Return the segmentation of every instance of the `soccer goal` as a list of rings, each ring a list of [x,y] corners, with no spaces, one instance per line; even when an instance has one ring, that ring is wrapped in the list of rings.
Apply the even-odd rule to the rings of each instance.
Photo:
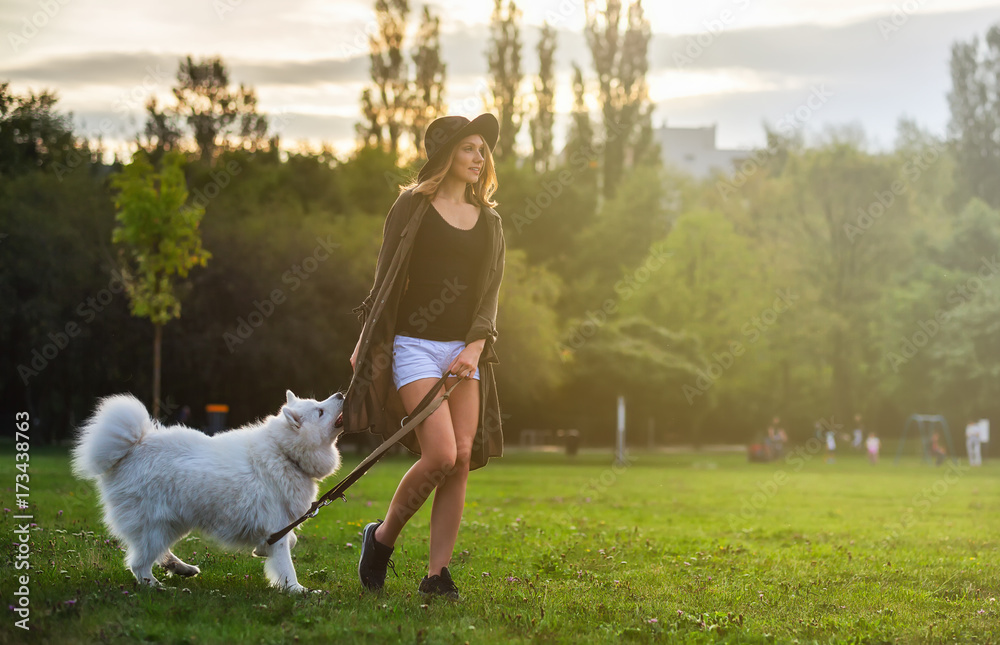
[[[933,459],[932,451],[933,437],[936,430],[940,429],[947,446],[947,455],[957,464],[957,454],[954,447],[949,427],[945,418],[940,415],[934,415],[912,414],[905,423],[903,432],[900,438],[899,445],[894,463],[898,463],[903,453],[905,443],[911,429],[915,428],[921,443],[921,453],[924,463],[930,463]]]

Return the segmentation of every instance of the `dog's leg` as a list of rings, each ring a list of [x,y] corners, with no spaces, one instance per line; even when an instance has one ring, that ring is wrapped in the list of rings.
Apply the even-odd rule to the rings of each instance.
[[[255,557],[266,558],[271,554],[272,546],[267,544],[265,541],[254,548],[252,554]],[[297,537],[293,531],[287,534],[286,539],[290,539],[289,550],[293,549],[297,542]]]
[[[291,558],[289,536],[286,536],[270,547],[267,559],[265,563],[265,574],[272,585],[292,592],[301,593],[307,590],[298,583]]]
[[[160,581],[152,573],[153,564],[162,561],[162,554],[168,550],[173,541],[168,539],[158,527],[150,526],[147,531],[141,534],[128,536],[126,562],[128,567],[140,583],[156,587],[161,585]]]
[[[156,560],[156,556],[148,557],[148,553],[139,551],[134,551],[130,548],[127,557],[127,563],[128,567],[136,578],[138,582],[154,587],[162,586],[160,582],[152,573],[152,565]]]
[[[168,550],[161,560],[161,565],[170,572],[179,576],[188,577],[194,576],[200,573],[200,569],[196,566],[187,564],[181,560],[174,554]]]

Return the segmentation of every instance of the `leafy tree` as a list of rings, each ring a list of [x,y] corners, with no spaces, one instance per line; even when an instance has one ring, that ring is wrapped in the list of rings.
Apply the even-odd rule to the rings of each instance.
[[[413,80],[412,97],[408,122],[410,129],[415,151],[419,151],[426,126],[436,118],[444,114],[444,90],[446,66],[441,57],[440,32],[440,18],[431,14],[429,7],[424,5],[421,23],[417,33],[417,46],[413,57],[415,76]]]
[[[235,89],[230,86],[229,73],[221,58],[217,57],[195,60],[189,55],[179,63],[176,85],[172,89],[176,104],[160,108],[155,97],[146,102],[147,119],[144,129],[146,144],[138,140],[139,145],[156,159],[165,152],[178,149],[184,137],[186,128],[203,162],[212,163],[220,151],[241,148],[253,151],[263,149],[267,141],[268,119],[257,112],[257,98],[254,90],[241,84]]]
[[[192,267],[205,265],[211,254],[202,248],[198,227],[204,212],[204,208],[185,206],[188,194],[183,171],[184,159],[178,152],[164,155],[161,172],[157,173],[141,150],[120,173],[112,178],[112,185],[119,192],[115,202],[117,225],[112,234],[112,241],[120,246],[126,288],[134,316],[148,318],[154,326],[153,399],[153,417],[159,415],[162,329],[167,322],[180,316],[181,307],[178,292],[177,278],[185,278]]]
[[[602,189],[605,197],[613,197],[626,169],[629,156],[633,159],[646,158],[645,149],[651,139],[649,119],[650,112],[646,74],[648,70],[648,50],[651,34],[650,22],[645,18],[640,0],[635,0],[629,5],[624,30],[621,25],[622,13],[622,0],[606,0],[603,11],[596,6],[596,0],[585,0],[586,20],[585,36],[592,56],[599,89],[598,96],[602,109],[604,142]]]
[[[776,216],[769,234],[776,242],[778,258],[790,263],[801,300],[795,309],[803,314],[796,318],[801,330],[820,350],[824,363],[829,366],[830,395],[823,407],[840,419],[852,419],[855,411],[867,405],[880,373],[869,321],[880,318],[881,300],[901,268],[912,262],[912,238],[899,233],[914,224],[908,187],[920,179],[891,157],[873,157],[861,152],[855,143],[834,140],[823,147],[790,157],[781,181],[787,181],[784,199],[770,207],[785,214]]]
[[[556,29],[546,22],[543,26],[537,48],[539,60],[539,71],[535,84],[535,95],[536,111],[530,122],[530,127],[533,149],[532,159],[536,172],[546,172],[549,168],[553,154],[553,135],[555,82],[553,68],[557,34]]]
[[[141,139],[137,141],[138,147],[147,151],[154,162],[159,160],[165,152],[176,150],[180,151],[183,137],[183,127],[177,114],[169,109],[161,109],[155,96],[147,101],[145,106],[147,117],[143,132],[145,136],[145,143]]]
[[[491,108],[498,114],[499,126],[499,138],[494,150],[494,155],[501,160],[507,155],[514,155],[514,143],[521,126],[524,113],[523,98],[520,93],[520,87],[523,77],[521,66],[520,11],[512,0],[504,6],[503,0],[496,0],[490,23],[490,36],[487,54],[491,80],[492,102]]]
[[[398,154],[402,135],[407,130],[406,119],[410,107],[411,93],[408,68],[404,54],[403,45],[410,6],[408,0],[376,0],[375,5],[377,32],[369,37],[371,87],[364,88],[361,99],[364,121],[356,126],[362,145],[384,147],[393,154]]]
[[[542,401],[563,379],[564,371],[556,350],[559,331],[559,322],[554,308],[561,286],[557,277],[542,267],[529,265],[524,251],[508,247],[498,310],[497,327],[498,331],[497,352],[503,362],[510,365],[532,365],[530,370],[498,370],[498,381],[511,408],[522,409]]]
[[[977,36],[968,42],[958,42],[953,45],[950,63],[952,86],[948,98],[951,115],[948,132],[955,142],[957,163],[958,185],[962,202],[973,196],[981,198],[995,208],[1000,208],[1000,137],[1000,23],[990,28],[982,45]]]
[[[563,165],[570,168],[576,176],[580,177],[579,183],[596,187],[599,174],[599,150],[596,145],[594,128],[587,104],[588,92],[581,68],[573,62],[573,80],[572,84],[574,99],[572,112],[565,145],[561,160]]]
[[[56,94],[48,91],[18,96],[10,91],[9,82],[0,83],[0,177],[9,178],[17,174],[39,170],[54,170],[60,177],[80,165],[91,161],[92,154],[84,141],[77,150],[77,139],[73,132],[70,117],[54,110],[58,99]]]
[[[29,411],[36,439],[53,442],[68,437],[85,410],[92,409],[94,397],[108,393],[116,368],[107,351],[109,345],[127,352],[134,336],[120,299],[108,287],[114,286],[109,259],[110,233],[113,215],[103,176],[110,170],[72,129],[71,118],[58,110],[56,94],[48,91],[18,95],[0,83],[0,300],[8,305],[0,308],[0,341],[8,369],[0,370],[0,407]]]
[[[939,286],[932,301],[939,305],[946,316],[929,315],[926,319],[938,324],[937,333],[927,341],[928,359],[925,369],[931,380],[926,395],[939,404],[954,410],[965,418],[979,418],[997,410],[1000,390],[997,385],[1000,372],[1000,269],[1000,211],[991,208],[981,200],[973,199],[955,219],[953,233],[938,256],[942,264],[939,271],[950,278]]]

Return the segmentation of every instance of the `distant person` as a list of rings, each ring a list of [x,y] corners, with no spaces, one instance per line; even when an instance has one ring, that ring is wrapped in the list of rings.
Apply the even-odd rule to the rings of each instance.
[[[835,462],[836,442],[836,434],[834,430],[830,429],[825,432],[827,452],[826,463],[831,464]]]
[[[869,432],[868,437],[865,443],[867,450],[869,461],[872,465],[876,465],[878,463],[881,440],[873,432]]]
[[[784,451],[784,446],[787,441],[787,434],[781,426],[780,417],[774,417],[771,424],[767,429],[764,441],[769,460],[780,457]]]
[[[779,445],[780,453],[784,453],[784,448],[788,441],[788,436],[786,432],[783,427],[777,429],[776,437]]]
[[[855,414],[855,427],[853,431],[852,448],[858,451],[862,449],[864,438],[864,425],[860,414]]]
[[[947,452],[941,444],[941,437],[939,432],[935,431],[932,435],[931,440],[931,448],[930,446],[931,456],[934,458],[936,466],[940,466],[947,456]]]
[[[973,420],[969,420],[965,429],[967,453],[970,466],[975,466],[977,467],[982,465],[981,448],[982,439],[981,424]]]

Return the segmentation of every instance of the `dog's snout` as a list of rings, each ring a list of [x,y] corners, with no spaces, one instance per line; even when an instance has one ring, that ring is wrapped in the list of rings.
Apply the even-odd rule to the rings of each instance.
[[[333,397],[337,400],[344,400],[345,397],[344,397],[343,393],[338,392],[333,395]]]

